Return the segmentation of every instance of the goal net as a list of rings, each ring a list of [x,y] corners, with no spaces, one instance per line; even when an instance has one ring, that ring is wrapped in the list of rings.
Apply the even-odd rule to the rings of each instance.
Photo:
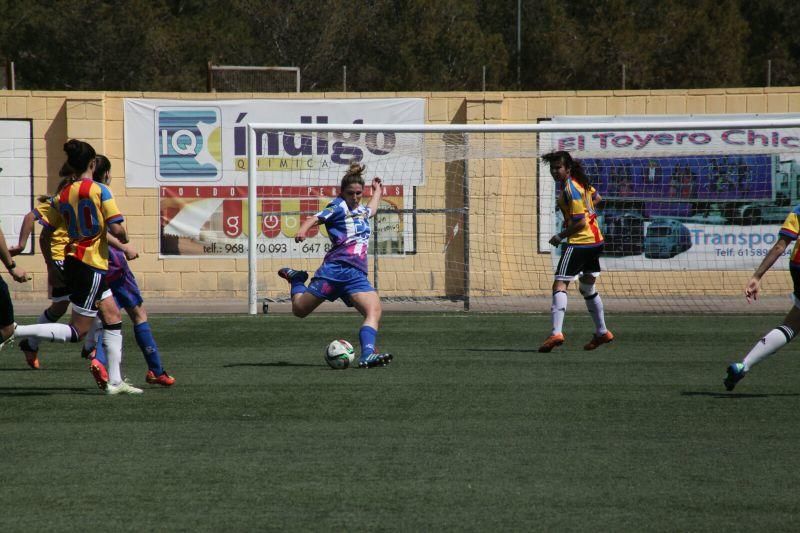
[[[213,65],[209,63],[208,68],[208,79],[207,83],[209,92],[258,92],[265,93],[300,92],[301,78],[299,67],[251,66],[239,66]]]
[[[548,311],[553,274],[561,252],[547,243],[564,223],[554,201],[559,189],[540,158],[544,153],[564,149],[581,162],[588,177],[604,200],[596,216],[606,241],[598,287],[609,311],[684,312],[736,312],[747,308],[741,292],[751,273],[777,239],[778,230],[790,210],[800,202],[800,119],[795,116],[703,117],[679,120],[669,117],[565,117],[535,124],[446,126],[249,124],[248,129],[249,230],[250,310],[255,313],[257,300],[284,301],[288,298],[287,284],[274,273],[285,265],[314,272],[331,245],[322,225],[303,243],[293,242],[300,221],[322,209],[339,192],[338,185],[352,157],[365,163],[367,186],[374,175],[383,179],[383,197],[371,231],[369,277],[384,301],[480,311]],[[781,259],[764,281],[765,309],[786,310],[792,287],[787,260]]]

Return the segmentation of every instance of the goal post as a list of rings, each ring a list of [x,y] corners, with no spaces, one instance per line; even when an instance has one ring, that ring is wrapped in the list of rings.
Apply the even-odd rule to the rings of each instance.
[[[215,65],[208,61],[207,68],[207,92],[261,92],[265,93],[278,92],[301,92],[301,76],[300,67]]]
[[[729,311],[747,277],[774,240],[779,226],[793,205],[800,204],[800,115],[764,115],[744,118],[714,117],[569,117],[530,124],[462,125],[249,123],[247,127],[248,239],[248,312],[257,313],[259,289],[275,300],[285,287],[274,287],[276,265],[314,269],[321,262],[327,240],[323,229],[302,248],[292,247],[293,229],[338,193],[338,184],[351,157],[364,158],[367,181],[377,174],[390,191],[373,224],[370,274],[383,297],[396,301],[454,303],[453,309],[545,311],[558,252],[546,243],[562,222],[555,208],[556,185],[540,161],[541,154],[563,148],[583,163],[590,180],[606,200],[598,216],[606,242],[600,290],[621,309],[667,311]],[[765,292],[785,298],[791,285],[787,275],[777,275]],[[266,264],[259,278],[258,262]]]

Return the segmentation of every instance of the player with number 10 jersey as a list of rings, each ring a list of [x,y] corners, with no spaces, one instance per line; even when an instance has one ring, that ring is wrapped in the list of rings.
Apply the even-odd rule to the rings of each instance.
[[[66,255],[73,257],[95,270],[104,271],[108,270],[108,255],[107,228],[109,224],[123,222],[123,217],[117,206],[110,189],[103,184],[84,178],[66,187],[49,202],[52,208],[46,216],[42,213],[43,209],[39,211],[45,224],[55,229],[60,225],[57,220],[52,220],[54,211],[61,218],[72,243]]]
[[[71,326],[74,332],[71,340],[75,342],[85,336],[90,329],[99,310],[103,325],[102,341],[108,355],[108,368],[95,359],[91,363],[90,369],[99,387],[110,394],[137,394],[142,392],[122,379],[121,369],[122,351],[121,315],[109,289],[105,277],[109,260],[107,232],[111,233],[124,244],[128,242],[127,233],[122,225],[123,219],[110,190],[106,185],[93,181],[93,173],[97,164],[95,151],[89,144],[81,141],[71,140],[65,146],[69,165],[74,171],[70,182],[43,208],[39,209],[40,221],[47,229],[65,228],[70,239],[64,266],[64,272],[70,293],[70,301],[73,307]]]

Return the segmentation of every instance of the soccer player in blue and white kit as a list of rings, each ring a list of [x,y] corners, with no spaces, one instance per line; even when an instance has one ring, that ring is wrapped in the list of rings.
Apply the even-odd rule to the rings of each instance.
[[[325,224],[332,246],[308,286],[304,285],[308,277],[308,272],[284,268],[277,273],[291,284],[292,314],[301,318],[308,316],[324,301],[334,301],[340,297],[346,305],[355,307],[365,319],[359,331],[361,353],[358,362],[360,369],[387,365],[392,358],[391,354],[376,353],[375,346],[382,310],[380,299],[375,288],[371,285],[367,277],[367,262],[370,233],[369,219],[375,215],[382,195],[381,178],[374,177],[371,184],[372,196],[366,206],[360,205],[365,184],[362,174],[366,167],[352,160],[349,168],[341,182],[340,195],[331,201],[325,209],[303,221],[295,237],[296,242],[304,242],[311,227]]]
[[[800,205],[794,207],[785,220],[778,234],[778,239],[757,268],[743,291],[748,302],[757,300],[760,291],[761,279],[766,273],[783,254],[790,244],[795,241],[789,260],[790,273],[793,283],[792,299],[794,304],[785,317],[782,324],[768,332],[755,344],[740,363],[734,363],[728,366],[726,376],[723,382],[725,387],[729,391],[733,390],[737,383],[751,370],[753,366],[777,351],[793,339],[795,335],[800,329],[800,243],[797,239],[800,234]]]

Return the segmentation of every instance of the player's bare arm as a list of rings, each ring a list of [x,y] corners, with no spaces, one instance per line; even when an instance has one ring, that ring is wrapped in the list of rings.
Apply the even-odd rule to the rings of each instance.
[[[23,222],[19,232],[18,245],[9,247],[9,251],[13,257],[22,252],[26,246],[33,229],[34,220],[35,220],[34,214],[31,210],[23,219]]]
[[[297,232],[295,236],[295,242],[300,242],[304,241],[307,237],[307,233],[312,227],[320,225],[321,221],[315,217],[312,216],[304,220]]]
[[[119,240],[122,244],[126,244],[129,242],[126,230],[122,223],[118,222],[108,224],[108,232]]]
[[[0,231],[0,259],[7,270],[14,280],[21,283],[25,282],[29,280],[27,273],[16,265],[16,264],[8,249],[4,235]]]
[[[124,253],[127,260],[131,261],[139,257],[139,254],[135,247],[129,242],[126,245],[121,242],[113,235],[109,233],[108,237],[108,244],[116,249],[121,251]]]
[[[374,217],[380,204],[382,193],[382,181],[380,177],[374,177],[371,184],[372,191],[372,195],[370,200],[367,206],[370,211],[372,217]]]
[[[745,295],[748,302],[754,301],[758,299],[758,294],[760,290],[760,283],[762,278],[778,259],[782,256],[790,242],[788,237],[781,235],[757,268],[745,288]]]
[[[565,229],[550,238],[549,243],[554,246],[559,245],[562,241],[579,232],[585,228],[587,223],[586,218],[582,218],[578,220],[570,222]]]

